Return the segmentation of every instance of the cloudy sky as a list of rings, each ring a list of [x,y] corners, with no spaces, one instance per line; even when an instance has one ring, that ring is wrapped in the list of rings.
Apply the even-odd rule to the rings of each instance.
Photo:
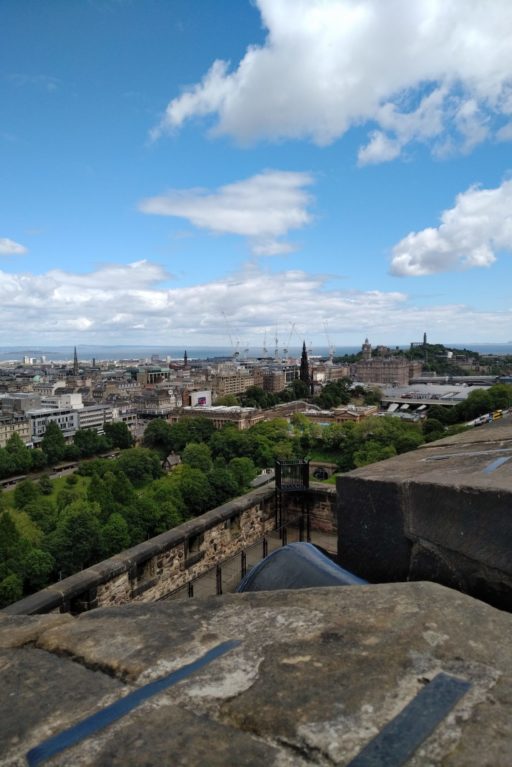
[[[510,342],[512,333],[512,7],[508,0],[248,0],[1,0],[0,15],[0,344],[76,344],[227,345],[231,337],[252,348],[261,347],[264,337],[303,338],[325,347],[327,334],[338,347],[362,342],[405,344],[426,332],[432,342]]]

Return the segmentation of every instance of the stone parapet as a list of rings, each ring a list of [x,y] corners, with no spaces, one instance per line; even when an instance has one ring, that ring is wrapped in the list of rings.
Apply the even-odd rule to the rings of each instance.
[[[311,529],[316,531],[335,536],[337,533],[337,502],[336,489],[334,485],[316,483],[312,482],[307,493],[307,503],[309,507]],[[301,498],[291,493],[287,496],[287,511],[286,520],[297,527],[300,523],[300,517],[303,511]]]
[[[132,601],[154,601],[186,583],[260,538],[275,526],[274,490],[271,485],[248,493],[187,522],[58,582],[6,608],[5,612],[12,614],[32,614],[56,611],[78,613],[100,606],[117,605]]]
[[[425,446],[415,451],[338,476],[338,555],[342,565],[373,582],[415,580],[433,580],[485,600],[504,609],[512,610],[512,427],[506,422],[497,422]]]
[[[78,616],[0,616],[0,762],[3,767],[25,766],[28,751],[80,723],[77,742],[43,762],[50,767],[160,767],[167,764],[194,767],[347,765],[387,729],[394,726],[395,737],[382,740],[378,760],[358,762],[366,764],[406,764],[417,767],[510,767],[512,750],[512,645],[506,640],[512,635],[512,617],[477,600],[433,583],[403,583],[228,595],[183,603],[135,604],[97,610]],[[105,716],[105,709],[174,672],[181,673],[181,682],[162,690],[140,705],[125,704],[123,717],[96,730],[82,724],[93,715]],[[429,710],[417,708],[441,675],[463,691],[448,705],[431,693]],[[194,672],[189,666],[233,639],[229,651]],[[409,758],[399,760],[396,753],[408,743]]]
[[[249,547],[275,528],[275,492],[273,484],[259,488],[205,513],[153,538],[132,547],[52,585],[5,608],[6,613],[14,615],[65,612],[76,614],[95,608],[134,602],[150,602],[160,599],[193,581],[219,564]],[[315,485],[310,491],[311,529],[335,534],[335,489],[331,486]],[[300,509],[295,504],[296,496],[288,498],[290,508],[286,523],[291,526],[298,524]]]

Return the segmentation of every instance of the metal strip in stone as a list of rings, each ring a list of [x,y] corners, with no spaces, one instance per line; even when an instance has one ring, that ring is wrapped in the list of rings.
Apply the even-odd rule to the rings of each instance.
[[[483,469],[483,473],[487,474],[492,473],[505,463],[509,461],[512,456],[498,458],[493,461],[489,464]]]
[[[346,767],[403,767],[424,740],[429,736],[455,705],[471,687],[470,682],[441,672],[411,700],[399,714],[385,726],[377,736],[366,745]]]
[[[510,453],[512,449],[511,447],[506,447],[504,448],[499,448],[484,450],[462,451],[448,453],[440,455],[433,455],[420,459],[424,462],[433,462],[448,459],[452,457],[470,457],[500,453]]]
[[[29,751],[26,756],[29,767],[35,767],[64,750],[78,743],[123,717],[139,705],[155,695],[176,684],[231,650],[241,644],[240,640],[230,640],[217,645],[191,663],[187,664],[163,677],[147,684],[137,689],[115,702],[60,733],[51,737]]]

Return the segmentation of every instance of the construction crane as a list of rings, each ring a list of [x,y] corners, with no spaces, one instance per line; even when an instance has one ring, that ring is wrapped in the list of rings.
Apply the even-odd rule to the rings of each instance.
[[[263,357],[266,357],[268,354],[268,350],[266,344],[267,332],[266,328],[264,332],[264,337],[262,351]]]
[[[276,326],[275,332],[275,336],[274,340],[275,340],[274,358],[277,362],[279,358],[278,335],[278,327]]]
[[[285,348],[283,348],[283,354],[287,359],[288,355],[291,338],[295,328],[295,323],[290,323],[291,327],[287,342],[287,344]]]
[[[332,344],[329,335],[327,323],[325,320],[323,324],[328,344],[328,362],[329,364],[333,364],[333,360],[335,352],[335,348]]]
[[[225,311],[221,311],[223,316],[226,324],[226,328],[229,339],[232,352],[232,357],[235,362],[238,359],[240,354],[239,350],[240,342],[238,338],[235,345],[230,331],[229,324]]]

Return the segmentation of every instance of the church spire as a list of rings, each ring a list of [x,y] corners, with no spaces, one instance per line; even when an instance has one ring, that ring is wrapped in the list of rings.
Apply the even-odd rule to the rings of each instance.
[[[300,366],[300,372],[299,376],[300,380],[309,385],[310,384],[309,367],[308,359],[305,341],[304,340],[303,345]]]
[[[74,350],[73,373],[76,376],[78,376],[79,372],[77,349],[75,345]]]

